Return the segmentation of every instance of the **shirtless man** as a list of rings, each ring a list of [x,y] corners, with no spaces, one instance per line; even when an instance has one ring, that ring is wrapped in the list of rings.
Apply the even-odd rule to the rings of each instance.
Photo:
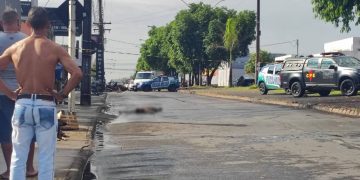
[[[15,103],[14,101],[10,99],[4,94],[0,93],[0,139],[1,147],[4,157],[7,169],[4,173],[0,174],[0,179],[8,179],[10,171],[10,165],[12,148],[11,137],[12,129],[11,122],[11,118],[13,114]],[[2,18],[2,23],[4,32],[0,32],[0,53],[4,53],[5,49],[9,47],[16,42],[27,37],[24,33],[19,32],[20,28],[20,21],[19,16],[16,11],[12,10],[8,10],[3,13]],[[5,82],[7,86],[13,90],[15,90],[19,87],[15,76],[14,67],[11,62],[6,69],[0,70],[0,76]],[[27,177],[37,176],[37,171],[34,169],[33,164],[34,149],[35,147],[34,143],[31,143],[30,150],[28,158],[27,167]]]
[[[35,133],[38,146],[38,159],[39,163],[38,168],[39,171],[38,180],[49,180],[54,179],[54,171],[57,129],[56,107],[54,99],[61,100],[68,95],[71,90],[75,88],[82,78],[82,73],[75,63],[66,51],[60,46],[48,39],[47,36],[50,26],[48,15],[45,9],[40,7],[35,7],[30,10],[27,22],[33,29],[32,35],[16,43],[6,50],[0,57],[0,68],[5,66],[13,62],[15,69],[16,77],[20,87],[19,91],[15,92],[6,87],[0,77],[0,91],[7,95],[10,99],[16,99],[14,114],[12,120],[13,131],[12,136],[13,146],[13,150],[11,162],[10,175],[10,180],[25,180],[25,171],[28,151],[32,138]],[[57,63],[61,63],[64,67],[66,71],[70,73],[71,77],[65,86],[62,92],[54,92],[53,89],[55,78],[55,67]]]

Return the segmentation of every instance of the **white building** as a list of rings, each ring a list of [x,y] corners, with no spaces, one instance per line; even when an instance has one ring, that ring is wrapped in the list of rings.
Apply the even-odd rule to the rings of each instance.
[[[324,51],[327,52],[340,52],[346,55],[355,57],[359,59],[360,59],[360,37],[352,37],[327,43],[324,44]]]
[[[227,62],[223,62],[218,69],[213,78],[211,84],[221,86],[229,86],[229,71],[230,73],[229,65]],[[246,57],[240,57],[236,58],[234,62],[232,64],[232,77],[233,85],[237,85],[236,84],[238,80],[241,76],[245,75],[245,65],[248,60],[249,60],[249,56],[244,56]]]

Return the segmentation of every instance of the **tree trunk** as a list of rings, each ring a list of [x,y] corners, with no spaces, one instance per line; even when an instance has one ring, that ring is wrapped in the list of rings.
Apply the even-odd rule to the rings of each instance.
[[[191,73],[189,73],[188,82],[188,87],[192,86],[192,78]]]
[[[206,85],[209,86],[211,85],[210,76],[210,74],[209,69],[206,69]]]
[[[211,82],[214,75],[220,65],[220,62],[217,67],[216,65],[216,68],[214,69],[213,70],[210,74],[209,79],[209,85],[211,85]]]
[[[230,55],[229,68],[229,87],[232,87],[232,51],[230,51]]]

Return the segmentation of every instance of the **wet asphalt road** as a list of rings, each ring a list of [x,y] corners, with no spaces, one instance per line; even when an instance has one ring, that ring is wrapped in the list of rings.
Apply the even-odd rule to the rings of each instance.
[[[100,180],[115,179],[260,179],[288,180],[297,179],[360,179],[360,119],[344,117],[320,113],[313,111],[235,101],[218,99],[185,94],[164,92],[126,92],[109,94],[107,102],[111,105],[108,113],[118,115],[116,119],[98,126],[94,146],[95,153],[91,162],[93,171]]]

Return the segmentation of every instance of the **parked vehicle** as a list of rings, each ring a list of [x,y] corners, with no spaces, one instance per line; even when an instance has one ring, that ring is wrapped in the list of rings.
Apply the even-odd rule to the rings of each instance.
[[[236,84],[238,86],[249,86],[255,84],[255,80],[253,76],[249,74],[246,74],[242,76],[241,75]]]
[[[314,57],[294,59],[287,59],[280,75],[282,88],[290,88],[294,97],[302,97],[305,93],[305,91],[318,93],[322,96],[328,96],[333,89],[339,89],[344,96],[351,96],[356,95],[358,90],[360,87],[360,60],[350,56],[345,56],[340,53],[323,53],[318,57]]]
[[[258,80],[257,84],[259,88],[261,94],[263,95],[267,94],[269,90],[272,90],[281,89],[280,84],[280,73],[282,68],[282,64],[270,64],[263,66],[259,73]]]
[[[142,84],[150,81],[155,77],[156,73],[155,71],[139,71],[141,72],[137,72],[134,80],[133,87],[130,88],[134,90],[135,91],[137,91],[142,85]]]
[[[138,88],[139,90],[148,91],[156,90],[161,91],[161,89],[166,89],[171,92],[176,92],[179,87],[179,82],[176,78],[172,77],[164,76],[160,76],[156,77],[150,81],[145,82]]]

